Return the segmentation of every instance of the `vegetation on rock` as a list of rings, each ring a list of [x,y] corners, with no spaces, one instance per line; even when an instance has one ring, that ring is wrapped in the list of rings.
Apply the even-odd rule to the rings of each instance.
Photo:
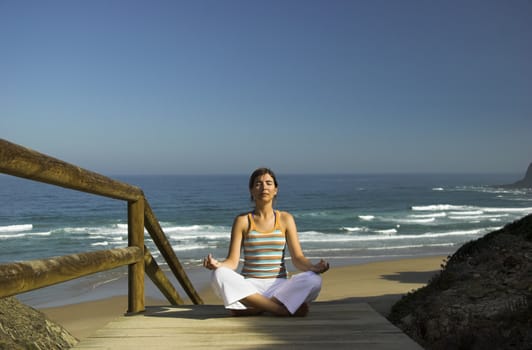
[[[442,270],[426,286],[408,294],[394,305],[388,319],[427,349],[532,349],[532,214],[523,218],[477,240],[466,243],[442,265]]]

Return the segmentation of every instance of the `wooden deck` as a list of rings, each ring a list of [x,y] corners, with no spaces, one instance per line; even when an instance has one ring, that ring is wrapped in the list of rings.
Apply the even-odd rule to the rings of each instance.
[[[120,317],[78,344],[74,349],[217,349],[309,349],[394,349],[405,350],[422,348],[365,303],[316,302],[312,304],[310,314],[304,318],[282,318],[270,316],[240,317],[230,317],[221,305],[197,305],[173,307],[169,306],[149,307],[144,314]]]

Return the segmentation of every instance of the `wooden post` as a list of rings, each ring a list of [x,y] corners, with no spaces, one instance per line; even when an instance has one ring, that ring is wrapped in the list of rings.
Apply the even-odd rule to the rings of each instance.
[[[192,285],[153,213],[140,188],[108,178],[104,176],[78,167],[60,160],[4,140],[0,138],[0,172],[19,177],[116,199],[128,200],[128,237],[129,245],[128,254],[144,256],[144,221],[148,231],[174,274],[194,303],[199,304],[204,303]],[[133,263],[128,259],[124,264],[129,264],[128,287],[129,292],[128,307],[129,312],[134,313],[143,311],[145,306],[144,283],[144,276],[145,268],[143,260]],[[67,280],[74,275],[81,276],[87,271],[76,271],[72,273],[68,272],[66,276],[54,277],[53,281],[41,282],[38,275],[34,278],[40,282],[31,282],[28,286],[12,288],[26,291]],[[4,275],[17,275],[15,283],[21,281],[26,284],[28,276],[19,277],[18,273],[10,270],[14,265],[9,264],[0,268],[0,282]],[[61,267],[49,267],[53,274],[60,274]],[[89,270],[94,272],[103,271],[100,267],[92,266]],[[73,270],[78,269],[77,264],[73,263]],[[6,290],[3,296],[12,292]],[[32,266],[30,270],[40,270]],[[173,296],[174,301],[180,298]],[[104,263],[96,265],[107,265]]]
[[[166,237],[147,200],[145,200],[145,225],[148,232],[170,268],[181,285],[194,304],[203,304],[203,301],[193,286],[175,253],[170,243]]]
[[[147,247],[144,247],[145,250],[144,255],[144,260],[146,273],[166,298],[172,305],[180,305],[185,304],[181,298],[178,293],[159,266],[151,254]]]
[[[142,260],[139,262],[129,265],[128,270],[128,313],[136,313],[144,311],[145,307],[144,282],[144,261]],[[128,202],[128,245],[131,247],[138,247],[144,255],[144,199],[140,200]]]

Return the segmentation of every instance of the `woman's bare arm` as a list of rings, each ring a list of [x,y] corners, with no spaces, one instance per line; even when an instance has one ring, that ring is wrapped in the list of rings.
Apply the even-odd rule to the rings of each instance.
[[[207,268],[212,270],[222,266],[235,270],[238,268],[239,261],[242,242],[244,233],[247,231],[248,224],[246,215],[240,215],[235,218],[232,228],[230,244],[227,257],[224,261],[220,261],[216,259],[210,254],[204,260],[203,265]]]
[[[305,256],[302,250],[297,231],[295,221],[292,215],[286,212],[281,212],[281,223],[284,229],[293,265],[298,269],[302,271],[312,271],[318,273],[323,273],[329,269],[329,264],[322,259],[315,265],[310,262]]]

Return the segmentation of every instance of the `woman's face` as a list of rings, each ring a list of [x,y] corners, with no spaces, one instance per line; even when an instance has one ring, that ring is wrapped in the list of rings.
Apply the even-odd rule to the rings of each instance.
[[[272,176],[268,174],[263,175],[259,176],[254,180],[253,185],[250,191],[252,196],[255,201],[261,200],[262,201],[272,201],[277,194],[277,189],[275,185],[275,182]]]

